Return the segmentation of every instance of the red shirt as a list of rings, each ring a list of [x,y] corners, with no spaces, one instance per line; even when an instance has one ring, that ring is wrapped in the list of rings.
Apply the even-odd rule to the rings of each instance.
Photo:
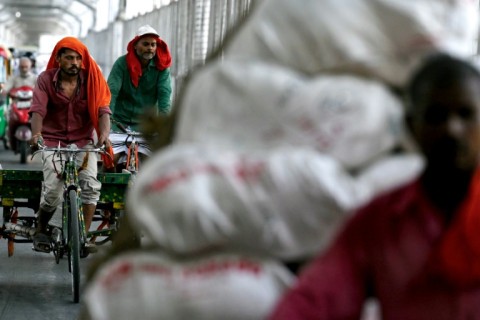
[[[299,277],[298,283],[284,296],[270,319],[294,320],[323,319],[359,319],[364,302],[368,296],[375,296],[381,303],[383,320],[396,319],[403,320],[418,319],[480,319],[480,284],[475,284],[468,289],[454,288],[440,276],[435,274],[428,262],[437,242],[446,231],[446,225],[439,211],[428,201],[421,188],[419,181],[415,181],[372,202],[351,219],[327,252],[315,260]]]
[[[67,97],[62,91],[58,77],[60,69],[50,69],[41,73],[38,77],[37,84],[34,89],[33,100],[30,113],[36,112],[43,118],[42,135],[46,145],[51,147],[57,146],[59,141],[64,145],[71,143],[76,143],[80,148],[92,141],[94,128],[88,111],[86,77],[85,70],[80,71],[79,80],[80,80],[75,93],[71,98]],[[111,114],[109,107],[106,106],[99,109],[99,117],[106,113]]]

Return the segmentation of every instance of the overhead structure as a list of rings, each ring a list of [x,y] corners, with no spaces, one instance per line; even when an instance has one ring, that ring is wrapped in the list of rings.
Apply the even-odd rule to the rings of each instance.
[[[38,46],[39,42],[40,36],[45,34],[56,35],[70,35],[78,37],[84,36],[90,29],[95,27],[96,21],[96,6],[97,0],[0,0],[0,40],[10,42],[9,45],[20,46]]]

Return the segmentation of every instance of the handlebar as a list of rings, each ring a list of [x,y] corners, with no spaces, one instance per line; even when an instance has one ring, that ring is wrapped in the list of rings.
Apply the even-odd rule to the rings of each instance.
[[[110,155],[106,150],[105,146],[103,146],[95,148],[79,148],[74,144],[70,144],[65,147],[61,147],[60,144],[56,147],[48,147],[44,145],[41,143],[37,143],[37,148],[39,149],[32,153],[32,159],[35,154],[36,154],[40,152],[48,151],[52,151],[57,153],[61,152],[72,153],[89,152],[93,152],[105,154],[110,156]]]
[[[126,127],[121,123],[113,119],[111,119],[112,122],[116,124],[119,129],[124,133],[128,133],[128,131]]]
[[[131,136],[137,137],[141,137],[143,134],[139,132],[132,130],[128,127],[126,127],[121,123],[118,121],[114,119],[111,119],[111,122],[115,123],[122,133],[124,133]]]

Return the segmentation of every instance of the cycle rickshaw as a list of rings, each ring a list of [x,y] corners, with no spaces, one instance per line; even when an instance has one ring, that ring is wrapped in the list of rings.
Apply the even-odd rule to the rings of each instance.
[[[3,220],[0,230],[0,237],[7,239],[8,256],[13,256],[16,243],[32,243],[36,225],[36,219],[34,215],[22,214],[20,208],[27,208],[37,212],[39,207],[43,177],[42,170],[0,170],[0,192]],[[111,240],[118,227],[119,220],[123,211],[126,190],[131,175],[127,173],[100,173],[96,176],[102,183],[100,200],[97,205],[97,211],[93,221],[100,221],[97,230],[90,231],[87,235],[89,239],[100,239],[95,243],[102,244]],[[73,296],[74,302],[79,302],[79,270],[72,270],[69,263],[69,270],[72,274],[73,286]],[[63,252],[53,252],[57,263],[63,256]],[[107,209],[111,214],[105,217],[99,213]]]

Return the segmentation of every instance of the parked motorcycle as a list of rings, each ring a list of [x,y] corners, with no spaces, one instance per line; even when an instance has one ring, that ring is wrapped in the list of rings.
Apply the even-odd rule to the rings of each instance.
[[[20,163],[26,163],[27,156],[30,150],[28,143],[32,136],[29,113],[33,96],[33,88],[29,86],[22,86],[11,90],[9,94],[10,100],[10,104],[8,114],[8,124],[7,128],[8,134],[7,134],[9,146],[16,154],[20,154]]]

